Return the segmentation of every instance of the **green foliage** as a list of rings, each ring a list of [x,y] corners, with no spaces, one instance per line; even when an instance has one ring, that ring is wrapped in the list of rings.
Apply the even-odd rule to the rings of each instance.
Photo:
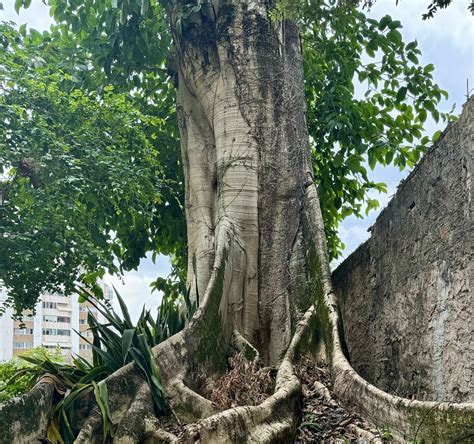
[[[42,347],[31,349],[16,357],[4,362],[0,362],[0,404],[13,397],[18,396],[28,391],[31,386],[32,378],[31,374],[18,375],[19,370],[32,367],[32,364],[21,358],[46,359],[56,363],[64,362],[64,358],[61,354],[59,347],[52,351]]]
[[[135,268],[148,251],[172,256],[173,272],[169,279],[158,279],[153,287],[175,294],[182,292],[180,280],[185,279],[186,249],[183,202],[184,184],[179,154],[174,88],[166,66],[172,65],[171,36],[164,4],[155,0],[47,0],[56,23],[47,33],[21,27],[18,33],[7,25],[2,25],[1,39],[6,51],[0,53],[0,80],[5,91],[0,98],[0,114],[3,127],[0,140],[0,160],[10,172],[7,205],[2,208],[0,248],[8,253],[0,259],[0,277],[6,281],[18,312],[33,305],[41,291],[57,288],[62,282],[68,292],[73,289],[75,273],[83,269],[83,281],[91,286],[105,270],[114,273]],[[325,2],[321,0],[281,0],[272,14],[273,18],[298,20],[302,37],[308,117],[315,174],[319,189],[331,259],[338,256],[343,247],[337,235],[338,224],[352,213],[359,217],[379,205],[368,193],[373,191],[386,192],[386,184],[372,182],[369,171],[379,164],[412,167],[432,141],[423,134],[426,119],[445,120],[449,117],[436,109],[445,94],[432,80],[433,65],[420,66],[417,42],[402,42],[399,22],[387,16],[378,21],[368,18],[351,2]],[[358,82],[366,89],[365,97],[360,98]],[[195,5],[187,2],[184,13]]]
[[[101,93],[79,89],[74,86],[74,75],[51,65],[58,62],[56,55],[46,62],[44,53],[23,43],[19,34],[7,25],[1,25],[1,42],[6,50],[0,53],[0,80],[3,92],[0,98],[0,172],[9,175],[4,185],[5,204],[0,208],[0,277],[10,289],[9,302],[14,304],[18,316],[25,308],[32,308],[41,292],[63,290],[71,294],[78,276],[91,287],[106,270],[112,273],[137,267],[140,259],[149,250],[173,253],[184,231],[184,222],[176,222],[177,216],[182,217],[178,193],[169,190],[175,185],[175,179],[165,179],[156,142],[164,124],[163,117],[142,112],[129,94],[116,92],[113,86],[102,86]],[[179,232],[160,234],[169,227],[162,222],[164,218],[162,209]],[[175,236],[171,243],[166,239]]]
[[[402,169],[413,166],[431,143],[430,137],[423,136],[425,122],[429,113],[434,120],[448,121],[449,115],[437,111],[437,104],[448,94],[432,81],[433,65],[421,66],[418,59],[420,52],[416,41],[404,43],[399,30],[403,25],[387,15],[379,21],[368,18],[350,2],[337,7],[328,7],[317,1],[300,2],[300,17],[304,55],[305,89],[308,105],[308,122],[311,138],[312,152],[331,257],[337,257],[342,246],[337,235],[338,223],[351,214],[361,217],[364,207],[366,213],[378,207],[378,202],[368,197],[370,191],[386,192],[386,184],[371,181],[369,170],[376,166],[393,164]],[[361,88],[356,86],[357,80],[365,90],[364,98],[359,98]]]

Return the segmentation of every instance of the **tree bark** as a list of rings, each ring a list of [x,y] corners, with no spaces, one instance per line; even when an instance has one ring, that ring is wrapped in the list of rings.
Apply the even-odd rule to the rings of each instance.
[[[296,25],[288,21],[272,21],[269,16],[271,6],[264,2],[221,2],[213,8],[192,14],[178,29],[176,25],[181,16],[179,6],[171,13],[178,66],[178,111],[186,185],[186,208],[189,256],[188,275],[193,294],[203,294],[209,282],[218,242],[216,235],[225,224],[231,232],[236,246],[228,262],[223,295],[220,308],[227,335],[235,329],[256,347],[265,363],[274,364],[281,359],[290,342],[298,317],[309,307],[304,288],[299,288],[302,298],[295,298],[292,290],[301,283],[306,274],[307,262],[304,253],[308,246],[303,235],[302,221],[306,187],[312,180],[308,134],[305,119],[305,104],[300,40]]]

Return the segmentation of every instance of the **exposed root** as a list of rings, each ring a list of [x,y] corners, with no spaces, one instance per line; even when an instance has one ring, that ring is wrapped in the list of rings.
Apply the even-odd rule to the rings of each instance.
[[[157,425],[155,430],[149,431],[145,436],[143,442],[144,444],[169,443],[175,443],[179,441],[177,436],[166,431],[162,429]],[[156,424],[160,424],[156,421],[151,421],[149,422],[153,422]]]
[[[316,320],[329,353],[328,359],[330,363],[333,393],[342,404],[359,412],[379,427],[389,430],[395,440],[402,442],[413,440],[432,440],[435,436],[438,442],[449,442],[456,439],[472,427],[474,420],[474,403],[453,403],[410,400],[391,395],[377,388],[366,381],[353,369],[343,351],[343,327],[336,296],[333,291],[330,272],[326,252],[322,218],[315,185],[311,183],[306,188],[307,202],[305,212],[308,227],[316,250],[320,253],[319,276],[322,290],[316,301]]]
[[[46,382],[37,385],[28,393],[22,396],[11,399],[5,403],[0,405],[0,443],[20,443],[37,442],[38,438],[45,436],[48,426],[53,399],[54,391],[53,385]],[[24,426],[27,421],[27,427]]]
[[[294,434],[298,420],[298,403],[300,392],[300,384],[296,378],[290,378],[280,389],[258,406],[235,407],[200,421],[187,427],[185,437],[191,441],[200,440],[204,443],[211,443],[257,442],[261,443],[272,442],[289,442]]]
[[[135,399],[131,404],[126,414],[121,421],[118,426],[114,436],[114,442],[122,444],[131,444],[140,442],[152,436],[160,436],[165,437],[169,440],[163,442],[171,442],[174,436],[160,429],[158,421],[154,415],[154,409],[151,394],[147,384],[143,383],[139,390]]]
[[[247,341],[237,329],[234,329],[231,339],[231,344],[230,342],[231,347],[235,348],[238,352],[242,354],[249,360],[251,360],[257,363],[260,361],[260,355],[257,349],[248,341]]]
[[[364,429],[355,424],[349,424],[347,427],[348,432],[356,437],[358,442],[377,444],[384,442],[384,440],[377,431],[376,433]]]
[[[173,410],[181,422],[187,423],[213,415],[216,411],[211,401],[205,398],[184,384],[183,379],[177,379],[172,381],[167,389],[168,393],[173,393]]]
[[[97,443],[101,442],[103,436],[101,431],[102,425],[102,419],[100,411],[98,407],[95,407],[89,415],[83,425],[75,441],[75,444],[86,444]]]

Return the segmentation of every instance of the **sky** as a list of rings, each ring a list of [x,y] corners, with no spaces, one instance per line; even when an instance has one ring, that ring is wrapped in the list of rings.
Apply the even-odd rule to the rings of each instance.
[[[456,113],[460,113],[462,105],[466,98],[466,79],[474,88],[474,18],[466,11],[470,0],[456,0],[445,10],[440,11],[433,19],[423,21],[421,17],[431,0],[399,0],[397,7],[395,0],[377,0],[368,15],[378,19],[387,14],[400,21],[404,27],[401,31],[405,41],[417,40],[422,53],[421,63],[426,64],[432,63],[435,67],[434,80],[449,93],[449,99],[440,106],[439,110],[446,112],[455,104]],[[161,298],[158,293],[152,293],[149,286],[158,276],[165,277],[169,271],[169,260],[163,256],[158,257],[155,264],[148,255],[141,263],[137,271],[128,272],[122,277],[106,276],[106,282],[113,284],[125,300],[133,319],[137,319],[144,303],[151,310],[159,305]],[[377,216],[393,195],[401,179],[407,176],[409,169],[401,172],[397,168],[377,166],[370,176],[376,182],[385,182],[388,187],[388,194],[377,194],[371,195],[382,203],[378,211],[372,211],[364,220],[352,216],[344,220],[339,229],[339,234],[346,247],[341,260],[345,258],[370,236],[367,230],[375,221]],[[52,22],[46,6],[39,0],[33,0],[29,9],[21,11],[19,15],[14,11],[14,0],[0,0],[4,7],[0,14],[0,20],[11,20],[20,25],[25,23],[30,27],[41,31],[48,28]],[[442,123],[438,124],[430,120],[426,126],[426,133],[431,136],[436,130],[445,128]]]

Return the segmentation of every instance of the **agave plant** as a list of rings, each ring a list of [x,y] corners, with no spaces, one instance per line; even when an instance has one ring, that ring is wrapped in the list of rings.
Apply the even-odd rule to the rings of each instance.
[[[108,301],[99,300],[92,296],[85,289],[81,289],[80,299],[86,300],[101,313],[107,323],[102,324],[88,311],[88,324],[93,336],[92,342],[80,333],[76,332],[92,346],[92,364],[79,356],[74,357],[71,364],[56,363],[47,358],[41,359],[25,357],[33,366],[23,369],[18,373],[31,375],[32,386],[46,373],[53,375],[65,386],[64,396],[54,405],[52,418],[48,432],[48,438],[51,442],[65,444],[72,443],[75,437],[70,422],[75,400],[86,390],[92,390],[102,415],[104,439],[109,436],[113,436],[113,425],[110,419],[107,388],[105,378],[126,364],[133,362],[145,377],[150,387],[153,401],[157,414],[165,414],[167,409],[160,381],[160,373],[151,352],[151,348],[181,330],[193,315],[199,304],[199,299],[195,302],[191,302],[188,289],[183,292],[181,300],[164,297],[155,320],[148,309],[143,308],[136,325],[132,323],[127,306],[115,288],[114,289],[123,316],[117,314]]]

